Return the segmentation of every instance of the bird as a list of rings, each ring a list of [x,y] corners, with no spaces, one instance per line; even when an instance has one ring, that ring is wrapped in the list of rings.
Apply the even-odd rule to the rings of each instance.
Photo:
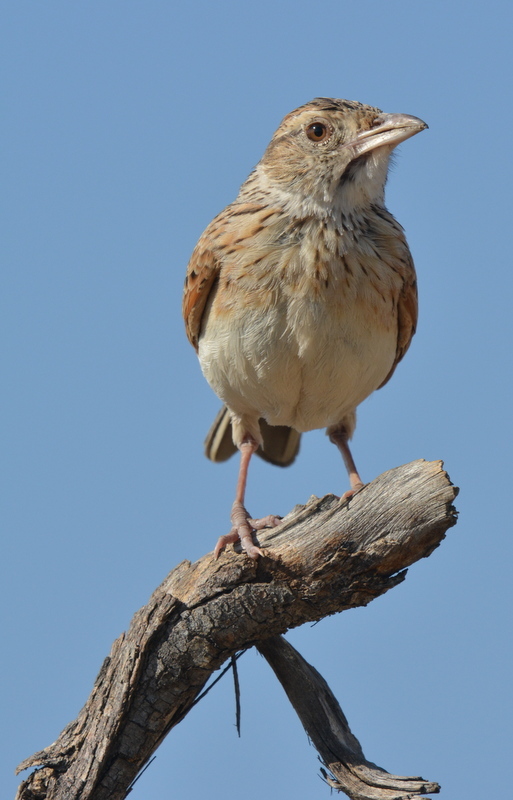
[[[416,329],[418,310],[416,272],[403,229],[385,206],[385,188],[392,152],[397,145],[428,127],[419,117],[382,111],[378,108],[350,100],[318,97],[285,115],[260,160],[241,187],[235,200],[213,219],[199,239],[187,266],[182,307],[187,337],[196,350],[204,377],[224,404],[206,439],[206,454],[212,461],[222,461],[238,450],[240,463],[229,533],[220,537],[213,552],[216,559],[229,543],[238,543],[251,560],[265,555],[254,539],[257,530],[277,525],[281,517],[252,518],[244,505],[249,464],[255,452],[276,465],[286,466],[295,460],[303,432],[323,428],[342,454],[351,487],[342,497],[347,499],[364,487],[348,444],[356,426],[356,409],[365,398],[388,382],[408,348]]]

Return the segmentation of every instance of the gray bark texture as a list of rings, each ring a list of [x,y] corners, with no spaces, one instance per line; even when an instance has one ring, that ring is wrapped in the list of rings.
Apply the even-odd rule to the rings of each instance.
[[[294,508],[277,528],[258,531],[258,542],[266,554],[256,562],[230,547],[214,562],[211,552],[196,562],[178,564],[133,618],[128,631],[117,639],[102,666],[90,696],[76,720],[70,723],[53,744],[24,761],[17,770],[40,767],[21,783],[15,800],[122,800],[129,793],[131,784],[169,731],[185,717],[214,671],[239,651],[256,646],[274,670],[328,771],[322,770],[327,783],[355,800],[400,800],[438,791],[438,785],[421,779],[393,776],[366,760],[338,704],[322,677],[281,636],[286,630],[353,607],[365,605],[404,580],[408,565],[431,554],[457,519],[452,503],[457,493],[440,463],[420,460],[384,473],[347,502],[329,495]]]

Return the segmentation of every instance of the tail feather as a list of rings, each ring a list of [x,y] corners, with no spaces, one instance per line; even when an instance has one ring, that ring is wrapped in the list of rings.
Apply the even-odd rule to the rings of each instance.
[[[258,449],[257,455],[274,465],[286,467],[293,463],[299,451],[300,441],[300,433],[286,426],[270,426],[263,418],[259,422],[264,442],[264,447]],[[230,414],[227,408],[223,407],[218,414],[206,437],[205,444],[205,455],[214,462],[222,462],[228,459],[238,450],[233,443]]]

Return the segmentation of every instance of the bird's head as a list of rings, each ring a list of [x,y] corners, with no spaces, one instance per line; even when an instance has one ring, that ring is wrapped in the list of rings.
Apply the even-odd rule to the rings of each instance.
[[[269,189],[288,197],[287,204],[292,212],[294,203],[298,206],[298,213],[307,211],[310,205],[312,211],[349,210],[377,202],[382,202],[391,152],[400,143],[426,128],[426,123],[416,117],[403,114],[386,114],[377,108],[351,101],[328,98],[317,98],[288,114],[283,120],[273,137],[257,169]]]

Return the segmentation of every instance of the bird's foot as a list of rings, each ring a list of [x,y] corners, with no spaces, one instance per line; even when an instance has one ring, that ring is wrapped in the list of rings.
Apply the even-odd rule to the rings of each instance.
[[[365,485],[363,482],[359,481],[354,484],[351,489],[347,491],[341,496],[340,500],[343,501],[348,500],[351,498],[362,489],[363,489]]]
[[[268,527],[274,527],[278,525],[282,518],[273,515],[269,515],[260,519],[252,519],[249,514],[241,503],[236,501],[232,506],[231,517],[232,527],[229,533],[220,537],[214,549],[214,558],[217,559],[222,551],[228,544],[240,541],[242,548],[251,559],[257,560],[259,556],[263,556],[262,550],[253,543],[253,532]]]

